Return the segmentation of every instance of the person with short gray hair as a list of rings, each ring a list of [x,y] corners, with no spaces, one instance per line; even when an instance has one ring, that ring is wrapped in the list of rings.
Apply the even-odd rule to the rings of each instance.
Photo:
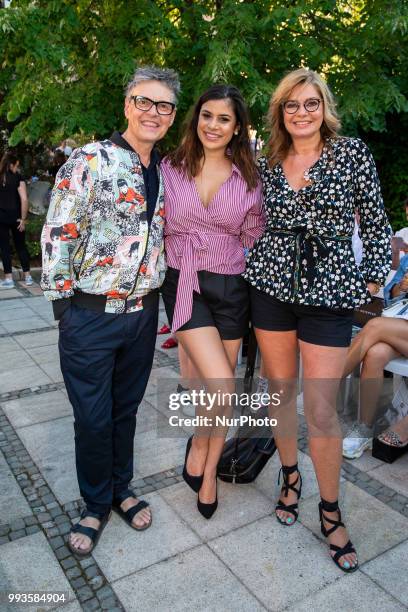
[[[134,87],[145,81],[152,81],[152,80],[160,82],[173,92],[175,101],[177,101],[180,91],[180,83],[178,75],[173,69],[163,69],[153,66],[145,66],[143,67],[137,68],[132,78],[128,83],[125,90],[126,99],[129,97]]]
[[[172,70],[150,66],[137,69],[127,87],[124,108],[128,128],[122,133],[116,131],[109,139],[88,144],[75,150],[58,172],[42,237],[43,257],[42,288],[47,299],[52,301],[55,317],[59,322],[59,344],[61,368],[74,415],[76,462],[79,488],[86,506],[79,521],[71,530],[68,546],[77,556],[85,556],[94,549],[113,509],[133,530],[142,531],[151,525],[152,517],[148,503],[137,499],[130,487],[133,476],[133,448],[137,409],[143,397],[153,362],[158,315],[159,288],[164,280],[165,268],[163,239],[164,195],[156,143],[163,138],[174,121],[180,84],[177,74]]]

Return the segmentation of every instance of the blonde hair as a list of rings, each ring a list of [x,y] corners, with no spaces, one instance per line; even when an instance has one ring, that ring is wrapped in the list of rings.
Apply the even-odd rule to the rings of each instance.
[[[281,79],[271,98],[267,118],[267,123],[270,134],[267,144],[267,157],[270,167],[274,166],[285,159],[291,144],[291,138],[284,125],[282,104],[289,99],[291,92],[299,84],[312,85],[318,90],[323,102],[323,122],[320,129],[322,138],[325,142],[328,138],[336,138],[339,134],[341,123],[336,111],[336,106],[334,98],[327,84],[317,72],[303,68],[300,68],[289,73]]]

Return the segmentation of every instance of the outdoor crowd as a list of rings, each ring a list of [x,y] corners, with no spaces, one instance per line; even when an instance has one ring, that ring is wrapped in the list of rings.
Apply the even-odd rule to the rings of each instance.
[[[279,422],[274,432],[284,483],[275,510],[278,522],[289,527],[298,519],[302,481],[297,462],[296,404],[293,393],[300,353],[304,383],[304,413],[308,425],[310,453],[320,490],[319,518],[334,563],[346,573],[358,569],[358,557],[342,520],[338,499],[342,456],[357,457],[373,442],[376,455],[390,462],[408,450],[408,416],[381,433],[375,432],[375,397],[361,398],[359,432],[343,440],[335,405],[340,382],[361,363],[360,380],[382,380],[384,366],[393,358],[408,355],[408,324],[400,310],[395,317],[375,317],[352,340],[353,310],[370,302],[383,286],[386,302],[402,300],[408,291],[408,255],[403,256],[391,281],[391,228],[386,216],[374,160],[361,139],[340,136],[340,122],[331,90],[317,73],[303,68],[286,74],[274,91],[268,108],[268,138],[265,155],[255,160],[249,137],[250,120],[247,106],[236,86],[214,85],[201,95],[187,121],[179,146],[162,160],[156,146],[174,123],[180,86],[176,72],[152,67],[138,68],[127,86],[124,107],[128,127],[105,140],[76,148],[58,171],[42,236],[43,266],[41,285],[59,323],[59,346],[62,374],[74,413],[76,464],[79,487],[86,506],[79,522],[72,528],[68,547],[79,556],[92,552],[113,510],[135,530],[145,530],[152,524],[152,508],[131,491],[136,414],[151,372],[158,321],[159,291],[163,298],[170,327],[186,358],[189,380],[201,380],[209,392],[232,392],[239,349],[251,319],[262,358],[262,372],[270,389],[279,383],[282,401],[274,414]],[[197,495],[197,510],[209,520],[217,509],[217,467],[228,431],[217,430],[188,439],[182,478]],[[6,285],[12,278],[8,242],[11,229],[28,285],[29,267],[21,241],[27,210],[24,182],[18,172],[18,159],[4,156],[0,168],[0,237]],[[408,251],[408,245],[402,236],[393,240],[394,253]],[[358,265],[353,250],[353,235],[362,243]],[[216,409],[224,412],[233,407],[221,405]]]

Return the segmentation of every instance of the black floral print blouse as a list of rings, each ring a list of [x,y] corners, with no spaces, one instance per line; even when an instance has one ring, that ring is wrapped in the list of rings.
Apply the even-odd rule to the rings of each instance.
[[[264,202],[267,221],[265,232],[256,242],[248,257],[244,276],[250,284],[282,301],[306,305],[323,306],[335,309],[350,309],[370,301],[371,297],[365,284],[370,281],[383,284],[391,266],[391,229],[384,209],[379,182],[374,161],[367,147],[360,139],[343,137],[327,140],[319,159],[308,172],[311,183],[297,192],[289,186],[280,163],[270,169],[265,157],[258,161],[263,184]],[[360,233],[363,244],[363,258],[358,268],[355,262],[352,247],[352,238],[356,209],[360,214]]]

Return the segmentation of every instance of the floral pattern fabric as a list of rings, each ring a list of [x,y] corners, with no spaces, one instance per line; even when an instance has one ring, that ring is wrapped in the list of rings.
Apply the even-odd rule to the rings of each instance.
[[[361,140],[354,138],[328,139],[319,159],[308,172],[310,184],[298,191],[293,190],[286,179],[281,165],[270,168],[266,158],[260,158],[259,165],[263,186],[266,229],[262,237],[257,240],[248,257],[244,276],[249,283],[282,301],[306,305],[323,306],[335,309],[356,307],[370,301],[371,297],[366,286],[369,281],[383,283],[391,267],[391,229],[384,209],[379,182],[374,161],[367,147]],[[355,261],[352,248],[352,241],[356,210],[360,216],[360,234],[363,244],[363,259],[358,267]]]
[[[164,190],[161,175],[159,193],[152,221],[148,223],[145,188],[141,163],[137,153],[118,146],[109,140],[89,144],[74,151],[67,162],[58,172],[45,225],[42,232],[43,266],[41,285],[48,301],[72,297],[75,289],[90,294],[105,295],[107,299],[105,311],[113,313],[130,312],[142,309],[141,297],[162,284],[166,268],[163,237],[164,223]]]

